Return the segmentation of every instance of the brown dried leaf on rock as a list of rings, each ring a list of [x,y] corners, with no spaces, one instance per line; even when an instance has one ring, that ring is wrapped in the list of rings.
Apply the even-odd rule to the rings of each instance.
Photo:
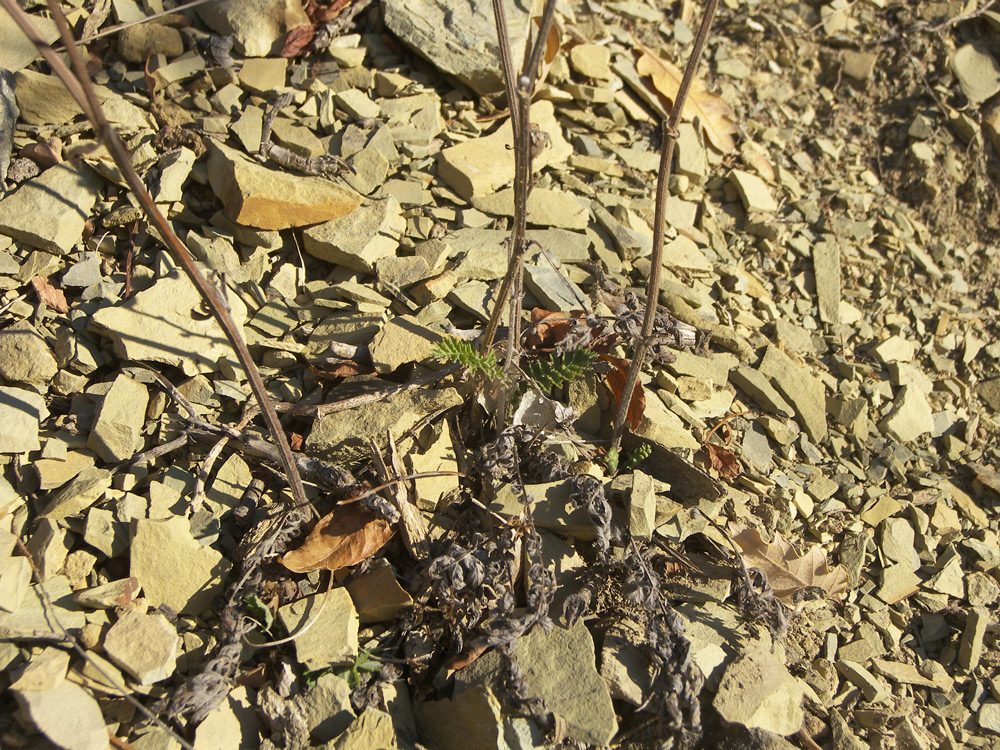
[[[285,554],[279,561],[293,573],[304,573],[320,569],[337,570],[357,564],[377,553],[394,535],[394,529],[384,520],[355,504],[342,506],[320,519],[300,547]]]
[[[600,359],[611,364],[612,368],[606,375],[607,383],[617,407],[621,402],[630,364],[628,360],[601,353]],[[626,418],[632,430],[637,430],[643,418],[646,403],[644,389],[641,382],[637,380],[627,412]]]
[[[39,276],[34,276],[31,281],[32,286],[39,300],[44,303],[47,307],[60,313],[69,313],[69,307],[63,290],[55,288],[46,278]]]
[[[734,114],[729,104],[719,96],[711,93],[702,82],[695,77],[685,104],[684,115],[690,113],[699,117],[709,139],[715,147],[724,153],[731,153],[735,148],[735,141],[733,137],[738,128],[732,118]],[[651,48],[636,42],[636,48],[641,54],[636,67],[638,73],[642,76],[649,76],[656,90],[672,105],[677,95],[683,75],[683,71],[668,61],[656,55]]]
[[[757,568],[764,572],[775,595],[787,604],[796,604],[795,594],[803,589],[816,587],[822,590],[830,597],[838,597],[846,593],[848,586],[848,577],[846,569],[841,564],[829,569],[824,551],[814,545],[805,555],[799,555],[793,546],[782,538],[779,532],[774,532],[774,540],[767,544],[757,530],[749,527],[736,526],[733,539],[741,548],[747,566]]]
[[[735,454],[723,447],[712,443],[705,443],[704,448],[708,458],[711,468],[717,471],[720,475],[734,480],[742,471],[740,464]]]
[[[293,58],[303,54],[308,46],[315,36],[316,31],[314,26],[310,25],[303,25],[290,30],[287,35],[282,49],[280,53],[280,57],[287,58]]]

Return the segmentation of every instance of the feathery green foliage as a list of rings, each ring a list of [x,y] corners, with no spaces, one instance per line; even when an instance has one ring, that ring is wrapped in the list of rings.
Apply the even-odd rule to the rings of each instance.
[[[651,446],[647,443],[642,443],[638,447],[631,451],[626,452],[624,460],[620,466],[620,454],[617,448],[610,447],[605,456],[605,467],[610,475],[616,475],[619,471],[626,472],[634,471],[643,461],[651,455]]]
[[[481,373],[488,378],[495,381],[504,381],[505,377],[492,351],[484,355],[475,349],[470,341],[453,337],[447,337],[438,342],[434,351],[434,358],[450,362],[457,362],[470,371]]]
[[[550,355],[549,357],[531,362],[526,366],[526,372],[535,382],[541,390],[547,392],[560,387],[578,378],[590,369],[591,365],[597,358],[597,354],[587,349],[575,349],[568,351]]]

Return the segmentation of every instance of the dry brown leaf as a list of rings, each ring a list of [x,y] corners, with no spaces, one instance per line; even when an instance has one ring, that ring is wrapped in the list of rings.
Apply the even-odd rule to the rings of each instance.
[[[310,25],[303,25],[292,29],[287,33],[286,38],[279,56],[283,58],[293,58],[303,54],[308,46],[315,36],[316,30],[314,26]]]
[[[768,545],[757,530],[747,527],[737,527],[732,539],[741,547],[747,567],[756,567],[764,572],[775,595],[787,604],[794,604],[795,592],[807,587],[818,587],[831,597],[838,597],[846,593],[848,586],[848,577],[846,569],[841,564],[829,569],[824,551],[815,545],[805,554],[800,556],[792,545],[783,539],[778,532],[774,532],[774,540]]]
[[[51,309],[61,313],[69,313],[69,308],[63,290],[55,288],[46,278],[39,276],[34,276],[31,281],[32,286],[38,297],[41,302]]]
[[[715,470],[722,476],[734,479],[741,473],[741,467],[739,461],[733,453],[724,447],[711,443],[705,443],[704,448],[708,457],[711,468]]]
[[[622,399],[628,371],[630,364],[628,360],[601,353],[600,359],[612,364],[612,368],[606,375],[607,383],[616,404],[620,404]],[[641,382],[637,380],[627,412],[626,419],[633,431],[637,430],[643,418],[646,404],[644,390]]]
[[[394,535],[394,529],[384,520],[354,503],[340,507],[320,520],[300,547],[285,554],[280,562],[293,573],[304,573],[319,569],[337,570],[357,564],[377,553]]]
[[[710,92],[701,80],[694,78],[681,116],[685,119],[691,119],[685,115],[695,115],[699,117],[709,139],[716,148],[725,154],[731,152],[736,148],[733,136],[738,130],[732,118],[734,114],[731,107],[720,97]],[[639,76],[650,76],[655,89],[672,105],[677,95],[684,72],[668,61],[656,55],[649,47],[636,42],[636,49],[642,53],[636,65]]]

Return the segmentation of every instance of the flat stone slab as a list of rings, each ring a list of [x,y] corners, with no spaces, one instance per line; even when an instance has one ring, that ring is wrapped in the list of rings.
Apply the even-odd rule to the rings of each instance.
[[[447,0],[390,0],[383,5],[385,25],[415,51],[443,72],[454,76],[481,95],[497,92],[503,89],[499,50],[491,5],[487,0],[472,0],[467,3],[454,3]],[[513,60],[520,61],[523,57],[528,18],[528,7],[512,0],[504,1],[511,43]]]
[[[202,299],[194,285],[179,271],[175,271],[120,305],[100,309],[91,318],[90,329],[112,339],[116,354],[123,359],[158,362],[179,367],[188,375],[217,371],[220,358],[236,359],[231,347],[214,317],[200,314]],[[236,294],[228,293],[230,313],[237,325],[242,327],[246,320],[246,307]]]
[[[770,379],[777,389],[793,408],[800,424],[813,442],[819,444],[827,433],[826,414],[826,392],[822,381],[812,375],[804,368],[798,365],[775,345],[771,345],[767,348],[764,358],[758,368],[760,372]]]
[[[103,644],[105,652],[112,661],[127,672],[142,685],[150,685],[168,678],[175,671],[179,640],[175,627],[161,614],[146,614],[133,610],[120,618],[108,631]]]
[[[311,595],[279,608],[278,617],[289,633],[295,633],[308,622],[318,617],[310,628],[295,638],[296,659],[307,669],[311,671],[352,662],[359,650],[358,635],[359,619],[350,595],[346,588],[334,588],[329,595],[329,599],[321,614],[319,609],[326,594],[322,593]]]
[[[108,462],[118,462],[131,458],[141,445],[140,433],[144,424],[149,397],[145,386],[125,374],[120,374],[112,384],[98,412],[96,420],[88,438],[88,447]]]
[[[0,233],[14,238],[28,245],[59,255],[66,254],[81,240],[85,224],[98,198],[101,179],[87,166],[76,167],[64,162],[48,169],[0,201]]]
[[[226,217],[237,224],[270,230],[284,229],[321,223],[344,216],[359,206],[360,196],[340,184],[320,177],[269,168],[240,152],[214,142],[210,146],[210,152],[207,168],[210,183],[214,192],[222,201]]]
[[[213,597],[222,590],[222,579],[232,564],[215,550],[198,542],[192,535],[189,520],[182,515],[160,520],[137,520],[131,543],[130,575],[138,580],[146,597],[154,607],[164,603],[179,613],[198,614],[211,607]]]
[[[305,249],[310,255],[355,271],[370,272],[379,260],[395,255],[400,238],[407,225],[398,201],[391,196],[383,200],[373,201],[339,217],[305,230],[303,236]]]
[[[55,375],[58,369],[55,357],[48,345],[36,329],[28,322],[22,321],[0,330],[0,378],[9,382],[20,382],[34,384],[48,383]]]
[[[49,416],[43,397],[34,392],[10,386],[0,386],[0,453],[22,453],[40,449],[38,434],[40,422]]]

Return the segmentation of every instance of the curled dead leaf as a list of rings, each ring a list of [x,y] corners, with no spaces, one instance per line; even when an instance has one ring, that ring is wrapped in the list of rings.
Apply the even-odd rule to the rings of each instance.
[[[734,480],[741,472],[741,466],[736,456],[729,450],[713,443],[705,443],[703,446],[709,461],[711,468],[717,471],[720,475]]]
[[[300,547],[285,554],[280,561],[291,572],[302,573],[323,569],[334,571],[357,564],[373,556],[391,539],[396,531],[384,520],[355,504],[342,506],[320,519]]]
[[[830,597],[839,597],[846,593],[848,586],[847,570],[841,565],[829,568],[824,551],[815,545],[804,554],[800,556],[793,546],[776,531],[772,543],[765,542],[757,530],[747,527],[736,526],[734,530],[733,539],[742,550],[746,565],[763,571],[776,596],[787,604],[794,605],[796,592],[809,587],[818,587]]]
[[[734,114],[732,108],[719,96],[710,92],[702,81],[694,78],[681,116],[685,119],[692,119],[683,115],[698,116],[709,140],[719,150],[724,153],[732,152],[735,148],[735,141],[733,137],[738,128],[732,118]],[[636,66],[637,72],[642,76],[649,76],[656,91],[664,97],[672,107],[676,98],[684,72],[672,63],[656,55],[651,48],[636,42],[636,48],[641,54]]]
[[[600,359],[612,365],[612,369],[606,374],[606,381],[616,404],[620,404],[622,399],[630,362],[626,359],[620,358],[605,354],[601,354]],[[626,420],[633,431],[637,430],[644,416],[646,402],[644,390],[641,382],[637,380],[629,405],[626,416]]]

